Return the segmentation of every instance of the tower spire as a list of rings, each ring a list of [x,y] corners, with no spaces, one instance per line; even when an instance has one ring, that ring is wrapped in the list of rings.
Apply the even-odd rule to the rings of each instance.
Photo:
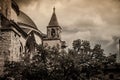
[[[54,14],[55,13],[55,9],[56,9],[54,5],[53,10]]]
[[[54,5],[53,9],[53,13],[50,21],[48,26],[51,27],[49,26],[53,26],[56,27],[54,26],[59,27],[59,25],[56,14],[55,9],[56,9]]]

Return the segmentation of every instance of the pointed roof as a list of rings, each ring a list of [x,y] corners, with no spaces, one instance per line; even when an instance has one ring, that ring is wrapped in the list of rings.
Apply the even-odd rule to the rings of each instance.
[[[59,27],[59,25],[55,11],[55,6],[53,9],[53,13],[50,21],[48,26],[51,27],[49,26],[54,26],[55,28],[55,26],[58,27]]]

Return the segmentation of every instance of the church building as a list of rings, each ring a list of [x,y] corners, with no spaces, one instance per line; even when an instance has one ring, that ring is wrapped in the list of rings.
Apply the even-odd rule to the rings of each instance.
[[[15,1],[16,0],[0,0],[0,55],[5,55],[5,59],[11,61],[21,61],[22,59],[22,57],[26,56],[30,57],[34,55],[36,53],[36,49],[37,45],[42,44],[43,44],[43,46],[57,47],[61,48],[62,41],[61,40],[61,33],[62,29],[59,24],[57,20],[56,14],[55,12],[55,8],[53,9],[53,13],[50,21],[48,26],[47,27],[47,34],[43,34],[38,28],[31,18],[23,12],[21,11],[19,7]],[[37,42],[38,40],[39,37],[39,43]]]

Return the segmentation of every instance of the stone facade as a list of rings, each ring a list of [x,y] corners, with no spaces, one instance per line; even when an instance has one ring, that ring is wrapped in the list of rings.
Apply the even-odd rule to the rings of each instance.
[[[12,61],[19,61],[20,59],[20,52],[22,52],[22,46],[20,41],[20,37],[17,33],[16,35],[16,32],[10,29],[3,29],[2,31],[1,29],[1,34],[0,47],[0,52],[1,54],[5,54],[5,55],[9,56],[9,60]]]
[[[2,56],[0,53],[0,75],[4,74],[3,73],[4,67],[5,62],[4,64],[5,59],[3,54]]]
[[[47,33],[48,39],[61,39],[61,34],[60,36],[61,32],[61,31],[59,27],[51,27],[53,28],[49,27],[47,29]]]
[[[28,52],[33,53],[33,51],[35,51],[33,47],[35,47],[34,45],[32,48],[32,50],[28,49],[29,48],[26,43],[28,42],[29,46],[32,46],[33,43],[36,43],[32,41],[33,39],[35,37],[29,37],[32,38],[32,39],[28,39],[30,34],[31,34],[32,31],[38,33],[38,35],[41,35],[41,32],[39,31],[34,23],[26,14],[19,10],[19,6],[17,4],[14,0],[0,0],[0,54],[2,54],[6,55],[6,59],[10,61],[20,61],[21,59],[22,56],[23,58],[23,52],[24,54],[27,50],[31,50]],[[15,19],[11,16],[16,14]],[[28,40],[31,40],[31,41],[30,43]],[[27,49],[26,51],[26,47],[28,47]],[[17,21],[12,21],[15,20],[16,20]]]
[[[30,18],[30,17],[26,15],[26,14],[19,10],[19,7],[14,0],[0,0],[0,75],[1,75],[4,69],[4,62],[7,61],[13,61],[18,62],[24,59],[22,58],[31,52],[30,57],[34,53],[36,48],[34,47],[37,47],[33,44],[36,44],[35,37],[29,35],[33,34],[37,34],[39,37],[42,37],[42,33],[39,31],[34,23]],[[15,15],[15,17],[12,17],[12,15]],[[41,39],[43,38],[39,38]]]
[[[59,40],[44,40],[43,42],[43,46],[45,46],[56,47],[61,48],[61,41]]]
[[[55,8],[53,8],[53,13],[50,21],[48,26],[47,27],[47,34],[44,35],[42,32],[40,32],[32,20],[26,14],[19,10],[19,6],[16,4],[14,0],[0,0],[0,53],[1,55],[5,55],[5,60],[14,61],[20,61],[21,59],[24,55],[23,53],[28,54],[30,54],[31,57],[36,51],[36,40],[34,35],[36,35],[41,38],[41,42],[44,46],[57,47],[61,48],[61,42],[62,44],[61,37],[61,33],[62,29],[59,25],[57,19],[56,13],[55,12]],[[16,17],[15,19],[10,17],[12,16],[10,15],[14,15],[15,13]],[[5,17],[3,18],[1,18],[1,15]],[[10,12],[14,12],[14,14],[10,14],[12,13]],[[12,20],[16,20],[17,21],[12,21]]]
[[[1,29],[1,33],[0,38],[1,36],[0,45],[0,52],[1,54],[7,52],[9,52],[11,44],[11,31],[2,31]]]

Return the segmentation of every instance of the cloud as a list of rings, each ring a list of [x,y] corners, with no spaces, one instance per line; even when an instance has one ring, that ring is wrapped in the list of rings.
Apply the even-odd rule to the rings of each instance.
[[[31,4],[32,2],[36,2],[38,0],[15,0],[15,2],[16,2],[21,6],[27,6]]]
[[[91,35],[90,31],[87,31],[83,32],[79,31],[77,32],[73,32],[73,34],[71,33],[72,34],[65,32],[61,34],[65,36],[62,36],[62,39],[68,42],[67,43],[67,44],[70,49],[72,46],[72,42],[77,39],[86,40],[90,40],[91,36]]]
[[[62,38],[62,39],[67,41],[69,45],[70,44],[71,44],[73,40],[78,39],[78,38],[90,40],[93,43],[101,43],[103,46],[107,51],[108,52],[117,52],[116,49],[117,41],[116,41],[112,38],[115,36],[119,37],[120,33],[120,14],[120,0],[56,0],[56,2],[53,1],[55,0],[16,0],[19,4],[21,6],[21,10],[22,10],[32,18],[37,25],[39,29],[45,33],[46,33],[46,26],[48,25],[52,12],[53,5],[54,6],[56,6],[56,12],[58,19],[59,22],[63,29]],[[114,50],[111,51],[110,48],[111,46]]]

